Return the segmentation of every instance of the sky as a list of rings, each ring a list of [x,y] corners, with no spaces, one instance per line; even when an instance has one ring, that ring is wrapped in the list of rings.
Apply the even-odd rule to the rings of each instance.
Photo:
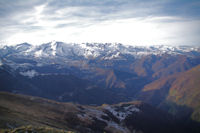
[[[196,45],[200,46],[200,0],[0,0],[0,44],[17,44],[27,42],[35,45],[52,41],[53,40],[66,42],[83,43],[87,42],[112,43],[114,42],[132,45]]]

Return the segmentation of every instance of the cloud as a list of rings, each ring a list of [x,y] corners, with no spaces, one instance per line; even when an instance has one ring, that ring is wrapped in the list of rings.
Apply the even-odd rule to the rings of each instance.
[[[25,42],[36,44],[47,42],[53,40],[72,42],[117,42],[133,44],[141,44],[145,45],[152,44],[161,44],[194,45],[198,44],[200,40],[198,36],[200,32],[199,24],[200,18],[200,2],[196,0],[187,1],[189,0],[162,0],[158,1],[148,0],[140,1],[142,0],[66,0],[28,0],[30,1],[18,0],[13,1],[9,0],[0,0],[0,42],[6,42],[10,44]]]

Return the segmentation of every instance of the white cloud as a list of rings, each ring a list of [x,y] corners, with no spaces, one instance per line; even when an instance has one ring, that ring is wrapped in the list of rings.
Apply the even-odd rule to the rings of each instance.
[[[17,8],[23,11],[22,8],[28,4],[28,8],[23,12],[16,12],[13,10],[8,14],[14,14],[13,17],[5,17],[4,15],[5,21],[0,22],[1,29],[0,30],[0,41],[12,44],[27,42],[34,44],[39,44],[53,40],[69,42],[119,42],[127,44],[140,45],[164,44],[171,45],[191,45],[198,44],[200,41],[199,35],[200,31],[199,27],[200,23],[199,19],[184,18],[183,16],[175,15],[168,13],[166,8],[165,14],[162,6],[168,2],[157,2],[155,3],[151,1],[147,2],[131,1],[126,2],[122,1],[115,1],[111,2],[104,0],[100,2],[96,1],[91,2],[87,1],[68,1],[68,3],[63,3],[63,1],[50,1],[48,0],[42,3],[36,2],[31,8],[31,2],[25,3],[21,1],[17,4]],[[169,9],[170,5],[168,5]]]
[[[171,45],[187,45],[196,42],[193,40],[198,40],[200,41],[198,37],[199,33],[194,34],[195,32],[199,32],[200,28],[197,28],[200,22],[200,21],[176,21],[176,18],[173,18],[174,21],[171,22],[172,18],[164,17],[162,18],[152,18],[142,19],[138,18],[134,19],[130,19],[112,20],[95,23],[87,27],[72,26],[61,28],[52,28],[49,23],[42,23],[43,25],[47,25],[47,29],[40,30],[38,31],[34,31],[30,33],[18,33],[12,36],[7,40],[11,41],[8,43],[16,43],[16,42],[20,43],[26,41],[34,44],[38,44],[54,40],[69,42],[79,42],[77,43],[84,42],[119,42],[127,44],[140,45],[164,44]],[[82,23],[88,23],[83,20]]]

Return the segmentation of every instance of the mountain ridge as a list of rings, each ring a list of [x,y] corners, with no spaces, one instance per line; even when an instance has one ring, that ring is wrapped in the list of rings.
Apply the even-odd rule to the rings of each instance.
[[[50,56],[61,56],[65,57],[70,56],[78,56],[86,58],[96,58],[100,57],[100,58],[105,60],[114,59],[121,59],[120,54],[126,54],[131,55],[136,57],[140,57],[144,55],[150,55],[148,54],[158,55],[167,54],[165,53],[172,54],[180,54],[192,56],[194,54],[199,54],[197,53],[200,49],[199,47],[179,46],[167,46],[163,45],[147,46],[146,47],[142,46],[131,46],[125,45],[118,43],[82,43],[78,44],[74,43],[68,43],[52,41],[53,42],[45,43],[40,45],[36,45],[36,46],[26,43],[19,44],[12,46],[6,46],[2,47],[3,51],[1,52],[9,51],[7,50],[14,49],[16,53],[17,52],[26,55],[32,56],[38,58]]]

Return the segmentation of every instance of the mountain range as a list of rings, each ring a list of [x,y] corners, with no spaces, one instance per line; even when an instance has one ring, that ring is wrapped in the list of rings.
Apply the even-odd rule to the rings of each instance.
[[[196,127],[196,123],[200,122],[200,65],[200,47],[188,46],[167,46],[163,45],[147,46],[130,46],[117,43],[85,43],[77,44],[52,41],[41,45],[33,45],[26,43],[19,44],[12,46],[0,46],[0,86],[2,91],[0,105],[1,113],[6,113],[4,120],[0,126],[6,128],[5,123],[10,123],[16,127],[26,125],[36,125],[45,126],[49,125],[50,127],[80,132],[114,132],[124,130],[120,132],[170,132],[169,128],[173,132],[185,131],[189,132],[189,129],[194,128],[191,132],[199,131]],[[63,115],[63,108],[75,109],[72,114],[68,115],[74,117],[68,119],[77,119],[77,115],[81,117],[81,108],[85,109],[83,114],[91,115],[87,120],[86,125],[82,123],[72,123],[62,120],[56,124],[52,121],[58,121],[61,117],[57,112],[61,111]],[[56,118],[52,118],[47,115],[37,123],[35,119],[42,115],[46,115],[37,111],[40,106],[43,108],[51,108],[49,113],[55,113]],[[27,106],[20,103],[21,101],[25,101],[31,98],[36,100],[30,100],[30,105],[36,105],[27,109],[34,112],[23,112],[16,116],[7,112],[15,114]],[[134,107],[134,111],[133,118],[124,118],[123,122],[119,122],[122,114],[126,116],[132,116],[132,111],[126,111],[121,113],[117,112],[130,107]],[[19,124],[11,123],[11,117],[15,118]],[[141,111],[142,115],[135,115],[137,109]],[[105,119],[99,118],[99,114],[107,116]],[[18,111],[10,107],[17,105]],[[110,108],[109,113],[105,114],[106,108]],[[161,128],[155,128],[159,123]],[[78,129],[75,125],[79,125],[81,130]],[[16,103],[9,103],[9,101],[16,101]],[[66,104],[57,102],[71,102]],[[29,116],[36,116],[28,120]],[[112,118],[115,113],[119,115]],[[35,97],[24,96],[22,95],[30,95]],[[67,122],[67,127],[62,125]],[[118,111],[114,113],[112,108]],[[42,120],[48,122],[42,124]],[[111,113],[111,117],[106,115]],[[157,119],[154,124],[153,119]],[[180,127],[184,125],[185,129]],[[8,106],[4,103],[10,104]],[[41,99],[36,97],[42,97]],[[45,99],[51,99],[50,101]]]

